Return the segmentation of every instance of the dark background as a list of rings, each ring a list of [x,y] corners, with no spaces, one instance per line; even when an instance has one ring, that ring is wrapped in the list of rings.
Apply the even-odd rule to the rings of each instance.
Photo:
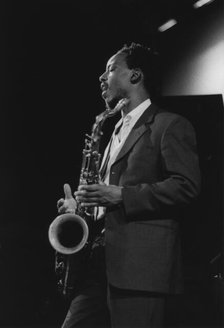
[[[105,109],[101,98],[98,78],[104,71],[107,59],[125,43],[132,41],[144,43],[160,52],[163,70],[166,74],[171,54],[169,48],[171,43],[173,48],[172,54],[181,52],[181,46],[185,41],[186,31],[191,27],[193,32],[198,23],[215,19],[221,8],[221,1],[217,1],[197,12],[192,10],[193,1],[187,0],[158,1],[154,0],[90,1],[8,1],[0,2],[2,27],[1,32],[1,80],[2,84],[1,101],[0,142],[1,146],[0,247],[0,325],[14,324],[28,326],[34,323],[59,325],[66,311],[66,305],[57,294],[54,270],[54,251],[49,245],[47,233],[50,222],[57,216],[56,201],[63,196],[63,184],[68,181],[74,191],[77,186],[79,177],[85,133],[89,133],[96,115]],[[222,95],[177,96],[163,97],[160,102],[169,109],[181,113],[190,119],[197,132],[202,177],[202,193],[198,202],[185,216],[183,223],[183,239],[185,267],[186,294],[177,305],[174,301],[170,306],[172,326],[212,326],[220,324],[220,294],[216,289],[216,281],[213,277],[222,271],[221,255],[222,251],[222,214],[223,100]],[[180,20],[180,25],[163,34],[158,32],[157,27],[175,14]],[[113,119],[105,124],[102,147],[103,149],[113,125]]]

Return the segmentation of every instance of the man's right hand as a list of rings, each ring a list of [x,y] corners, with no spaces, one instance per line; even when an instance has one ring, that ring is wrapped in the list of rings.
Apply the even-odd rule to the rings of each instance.
[[[64,184],[64,190],[65,198],[63,198],[59,199],[57,203],[58,213],[61,214],[75,212],[77,205],[77,203],[75,199],[73,198],[70,186],[69,184]]]

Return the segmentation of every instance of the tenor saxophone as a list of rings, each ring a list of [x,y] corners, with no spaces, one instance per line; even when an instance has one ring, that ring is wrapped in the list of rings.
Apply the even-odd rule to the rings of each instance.
[[[78,203],[75,212],[70,212],[57,216],[49,226],[48,234],[49,242],[56,252],[55,261],[55,270],[58,280],[58,289],[63,296],[68,297],[72,295],[76,288],[75,284],[79,284],[79,277],[84,275],[83,265],[88,259],[93,241],[98,236],[99,232],[97,228],[95,228],[96,222],[94,219],[94,208],[83,207]],[[101,138],[103,134],[102,129],[104,123],[106,119],[113,116],[129,103],[126,98],[120,100],[113,110],[108,108],[97,116],[95,118],[95,122],[92,127],[91,133],[90,135],[86,134],[85,145],[82,154],[82,159],[81,170],[79,180],[79,185],[88,184],[96,184],[100,183],[100,162],[101,156],[99,152]]]

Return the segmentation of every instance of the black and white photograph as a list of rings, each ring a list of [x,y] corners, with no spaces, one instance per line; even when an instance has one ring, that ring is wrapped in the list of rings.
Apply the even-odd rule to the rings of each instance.
[[[1,0],[0,5],[1,26],[0,31],[1,46],[0,59],[1,100],[0,249],[0,328],[220,328],[224,326],[224,147],[224,0]]]

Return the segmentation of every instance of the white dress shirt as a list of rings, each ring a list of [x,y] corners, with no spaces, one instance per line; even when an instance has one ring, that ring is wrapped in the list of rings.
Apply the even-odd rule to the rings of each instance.
[[[122,147],[130,132],[137,121],[144,112],[149,106],[151,103],[150,99],[147,99],[139,105],[126,115],[122,112],[122,116],[115,126],[111,139],[108,144],[105,150],[103,158],[101,164],[101,170],[104,165],[106,160],[108,160],[106,171],[104,176],[103,181],[107,186],[109,183],[110,169]],[[105,211],[105,207],[98,207],[97,211],[96,220],[101,219],[104,215]],[[126,125],[125,129],[121,132],[123,125]],[[120,132],[116,133],[119,129],[120,127]],[[127,122],[127,124],[124,123]]]
[[[143,113],[149,106],[151,103],[150,99],[147,99],[144,101],[130,112],[126,116],[122,111],[122,116],[121,118],[115,126],[114,133],[113,131],[111,145],[110,147],[110,142],[105,150],[102,162],[101,167],[102,168],[109,151],[109,160],[107,166],[106,173],[104,178],[104,182],[105,184],[109,184],[109,175],[111,166],[114,162],[124,143],[133,127],[137,121]],[[126,126],[124,130],[122,132],[122,128],[125,123],[125,121],[128,121]],[[120,126],[121,126],[119,133],[116,133]],[[121,137],[122,134],[122,139]]]

